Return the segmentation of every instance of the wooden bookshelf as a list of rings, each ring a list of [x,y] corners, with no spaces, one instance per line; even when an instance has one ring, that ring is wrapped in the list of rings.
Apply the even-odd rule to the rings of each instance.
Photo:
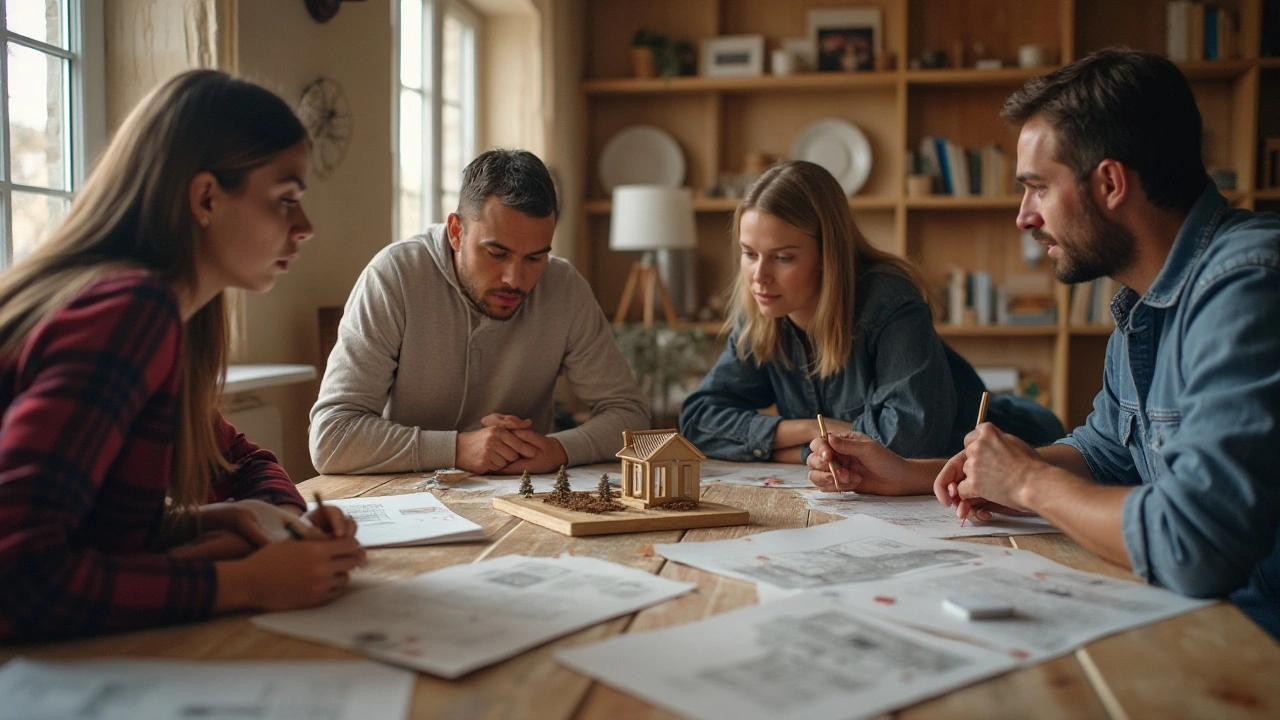
[[[738,269],[727,238],[737,199],[705,196],[723,172],[740,172],[747,152],[785,157],[796,134],[811,121],[831,116],[854,122],[867,136],[874,152],[871,176],[849,203],[862,230],[875,245],[915,260],[932,288],[942,287],[952,266],[989,272],[995,285],[1014,274],[1051,273],[1048,259],[1030,268],[1022,260],[1016,217],[1021,195],[994,197],[906,196],[903,180],[908,149],[916,149],[924,136],[943,135],[965,148],[998,143],[1013,166],[1017,134],[997,115],[1008,95],[1044,69],[1017,68],[1016,48],[1031,43],[1045,46],[1054,61],[1065,62],[1114,44],[1163,53],[1166,0],[965,0],[884,0],[846,4],[882,8],[883,48],[897,57],[895,69],[860,73],[800,73],[782,77],[631,79],[626,49],[635,32],[642,28],[694,43],[720,35],[763,34],[767,56],[783,39],[806,36],[806,9],[834,5],[825,0],[587,0],[583,91],[586,105],[585,176],[578,263],[605,308],[614,308],[634,254],[608,250],[609,200],[595,172],[603,145],[618,131],[635,124],[652,124],[674,135],[686,156],[686,185],[692,187],[700,241],[694,255],[700,300],[725,289]],[[1240,31],[1241,58],[1181,64],[1200,105],[1206,128],[1205,161],[1210,168],[1235,171],[1238,189],[1225,194],[1235,207],[1280,210],[1280,189],[1259,189],[1261,137],[1280,134],[1280,58],[1259,58],[1264,0],[1225,0],[1217,5],[1235,15]],[[1044,326],[955,326],[940,322],[936,328],[949,344],[976,365],[1010,365],[1047,379],[1052,408],[1069,426],[1082,421],[1098,388],[1109,327],[1068,325],[1070,289],[1053,282],[1059,322]],[[997,71],[965,68],[908,69],[908,61],[930,47],[953,53],[958,42],[969,52],[978,42],[1005,66]],[[713,333],[721,326],[702,324]]]

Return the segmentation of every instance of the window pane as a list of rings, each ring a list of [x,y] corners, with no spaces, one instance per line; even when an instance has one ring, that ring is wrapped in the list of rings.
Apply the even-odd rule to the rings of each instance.
[[[68,142],[65,118],[68,91],[66,61],[33,49],[9,43],[8,83],[10,134],[11,179],[16,183],[55,189],[67,189],[67,173],[66,158]]]
[[[418,93],[402,89],[400,96],[399,135],[399,184],[400,188],[399,207],[400,225],[398,235],[401,239],[423,231],[422,207],[425,174],[423,165],[424,143],[426,132],[423,121],[423,97]]]
[[[6,0],[6,24],[10,31],[59,47],[66,48],[67,34],[64,27],[67,16],[66,0]]]
[[[13,258],[17,260],[29,253],[50,233],[65,216],[70,202],[66,198],[14,191],[12,195],[13,211]]]
[[[403,86],[414,88],[422,88],[423,48],[423,0],[401,0],[400,53],[400,81]]]
[[[442,192],[440,197],[441,199],[441,212],[443,216],[447,216],[448,214],[456,211],[458,206],[459,196],[457,192]],[[439,221],[443,223],[444,219],[442,216]]]
[[[446,14],[444,18],[442,52],[442,75],[441,98],[447,102],[458,102],[461,96],[464,43],[464,35],[467,29],[453,14]]]
[[[445,104],[442,109],[441,148],[441,174],[440,181],[442,190],[460,190],[461,176],[463,168],[463,138],[461,130],[462,112],[456,105]]]

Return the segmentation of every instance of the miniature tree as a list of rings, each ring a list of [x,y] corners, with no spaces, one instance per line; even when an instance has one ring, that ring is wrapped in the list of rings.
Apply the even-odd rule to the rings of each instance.
[[[607,473],[603,473],[601,477],[598,486],[598,493],[601,500],[607,503],[613,501],[613,495],[609,479]]]
[[[568,474],[564,465],[562,465],[557,473],[553,490],[555,494],[568,495],[571,491]]]
[[[532,484],[529,472],[527,470],[522,473],[520,486],[518,492],[526,498],[530,497],[534,494],[534,490]]]

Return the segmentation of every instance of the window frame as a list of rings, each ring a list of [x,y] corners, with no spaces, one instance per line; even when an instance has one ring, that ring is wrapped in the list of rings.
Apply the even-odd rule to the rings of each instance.
[[[464,48],[461,108],[463,143],[461,155],[463,166],[475,156],[478,146],[479,58],[481,54],[482,16],[463,0],[422,0],[423,65],[421,69],[422,89],[410,88],[401,83],[401,27],[403,21],[400,2],[393,2],[397,28],[393,60],[395,87],[393,94],[394,142],[395,171],[394,175],[393,242],[423,231],[438,218],[442,221],[453,208],[442,208],[443,120],[444,101],[441,90],[443,83],[443,32],[445,15],[450,13],[472,31],[472,41],[469,48]],[[420,214],[424,227],[401,229],[401,188],[402,182],[400,141],[401,131],[401,95],[405,90],[421,95],[424,111],[422,115],[424,139],[420,163],[423,171]]]
[[[0,0],[0,165],[3,169],[0,173],[0,271],[12,265],[14,244],[13,225],[13,195],[14,191],[65,199],[70,203],[85,181],[90,163],[101,152],[106,140],[105,115],[105,52],[103,3],[87,0],[67,0],[67,50],[46,42],[11,32],[7,24],[7,0]],[[67,187],[62,190],[26,185],[12,181],[8,79],[10,43],[60,58],[67,62],[67,80],[63,120],[67,129],[66,155],[68,168],[64,170]]]

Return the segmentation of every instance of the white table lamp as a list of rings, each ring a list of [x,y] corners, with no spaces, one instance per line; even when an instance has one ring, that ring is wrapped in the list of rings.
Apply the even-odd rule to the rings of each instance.
[[[620,185],[613,189],[609,248],[614,251],[643,251],[641,259],[633,264],[625,284],[614,320],[615,326],[623,323],[638,290],[643,293],[643,320],[646,327],[653,324],[655,299],[660,300],[667,324],[678,325],[676,315],[666,288],[654,267],[654,252],[659,251],[693,249],[697,243],[696,228],[690,193],[687,189],[656,185]]]

